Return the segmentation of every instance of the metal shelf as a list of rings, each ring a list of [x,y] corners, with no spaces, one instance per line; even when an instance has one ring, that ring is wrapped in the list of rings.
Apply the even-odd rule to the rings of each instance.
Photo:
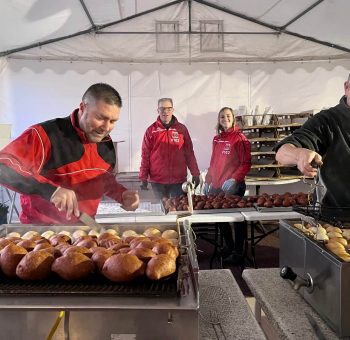
[[[257,137],[255,138],[247,139],[251,142],[275,142],[280,141],[284,139],[284,137]]]
[[[294,127],[300,127],[303,125],[300,123],[291,123],[289,124],[268,125],[256,125],[244,126],[240,129],[243,130],[262,129],[273,129],[277,128]]]
[[[251,152],[252,157],[253,156],[264,155],[273,155],[277,154],[273,151],[253,151],[255,152]]]

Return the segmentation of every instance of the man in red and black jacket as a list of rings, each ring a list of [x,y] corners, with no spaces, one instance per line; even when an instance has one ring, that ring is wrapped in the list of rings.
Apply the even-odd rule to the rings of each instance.
[[[152,125],[148,127],[145,133],[142,146],[142,157],[139,177],[142,182],[141,189],[147,190],[148,182],[151,182],[152,188],[157,198],[181,196],[182,192],[182,183],[187,180],[187,169],[188,167],[192,175],[192,181],[196,187],[199,183],[199,171],[196,159],[194,154],[192,142],[187,128],[177,120],[173,113],[173,102],[171,98],[163,98],[158,100],[158,109],[159,117]]]
[[[55,119],[34,125],[0,151],[0,184],[21,193],[20,199],[22,208],[20,219],[22,223],[76,223],[81,211],[91,216],[95,215],[101,198],[106,195],[121,203],[126,210],[135,210],[140,202],[137,192],[129,191],[117,182],[112,172],[116,161],[116,156],[112,141],[109,135],[118,119],[122,104],[120,95],[113,87],[101,83],[92,85],[85,93],[79,107],[68,117]]]

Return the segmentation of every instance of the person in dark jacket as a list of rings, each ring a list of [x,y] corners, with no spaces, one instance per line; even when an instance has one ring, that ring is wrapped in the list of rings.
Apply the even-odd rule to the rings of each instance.
[[[206,195],[213,194],[218,194],[222,192],[226,194],[233,195],[244,196],[246,188],[244,179],[251,167],[251,147],[250,143],[247,139],[235,125],[234,113],[232,109],[228,107],[224,107],[218,112],[217,134],[213,139],[213,143],[212,154],[209,168],[205,179],[204,192]],[[243,247],[246,234],[246,227],[245,223],[234,223],[235,238],[235,242],[233,241],[231,225],[228,223],[219,223],[220,230],[224,237],[227,249],[224,249],[224,255],[230,255],[231,262],[239,262],[242,258]]]
[[[119,93],[110,85],[99,83],[89,87],[83,96],[79,107],[68,117],[55,119],[34,125],[0,151],[0,183],[5,186],[21,194],[20,200],[22,209],[20,219],[22,223],[43,223],[47,224],[68,223],[76,223],[81,211],[93,217],[104,194],[121,203],[126,210],[134,210],[138,207],[139,199],[137,192],[128,190],[116,181],[113,171],[116,161],[116,157],[113,143],[109,135],[118,119],[122,102]]]
[[[153,191],[156,197],[160,199],[164,197],[174,197],[182,195],[182,185],[187,179],[187,167],[190,171],[192,176],[192,181],[195,187],[199,185],[199,171],[196,159],[194,154],[192,141],[188,131],[185,125],[181,124],[173,114],[173,102],[171,98],[162,98],[158,100],[158,118],[152,125],[148,127],[143,138],[142,149],[142,156],[139,177],[142,183],[140,189],[147,190],[149,181],[151,183]]]
[[[311,177],[316,176],[319,167],[320,184],[324,186],[319,189],[317,200],[325,206],[336,207],[350,207],[350,178],[349,174],[350,160],[350,74],[348,79],[344,84],[345,95],[340,100],[338,105],[318,113],[305,122],[301,128],[294,131],[292,135],[287,137],[275,146],[276,155],[276,159],[280,164],[288,166],[297,165],[298,169],[305,175]]]

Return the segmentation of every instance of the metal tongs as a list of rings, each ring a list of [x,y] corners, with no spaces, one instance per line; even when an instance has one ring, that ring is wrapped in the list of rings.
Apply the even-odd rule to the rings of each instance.
[[[311,206],[311,201],[315,196],[315,192],[318,187],[321,188],[321,187],[324,188],[325,187],[321,184],[320,183],[320,172],[319,174],[320,169],[320,165],[315,162],[315,160],[312,160],[311,165],[312,167],[317,169],[317,175],[313,178],[313,182],[311,182],[311,183],[307,181],[305,176],[303,176],[303,183],[304,183],[310,186],[308,193],[308,201]],[[314,199],[312,205],[315,210],[316,203],[317,204],[318,203],[316,199]]]
[[[186,194],[187,192],[188,206],[188,210],[191,215],[193,212],[193,201],[192,196],[194,193],[194,186],[192,182],[188,181],[182,184],[182,189]]]

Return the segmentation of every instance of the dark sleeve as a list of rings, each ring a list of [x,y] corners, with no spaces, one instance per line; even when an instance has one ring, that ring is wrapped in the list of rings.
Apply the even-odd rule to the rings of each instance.
[[[322,111],[306,121],[302,127],[294,131],[293,134],[287,137],[275,145],[273,150],[277,152],[280,147],[285,144],[290,144],[294,145],[298,147],[306,148],[314,151],[322,155],[326,154],[327,145],[331,144],[333,139],[332,128],[333,123],[329,115],[332,114],[327,111]]]
[[[0,183],[5,186],[12,190],[28,195],[35,194],[39,195],[48,200],[49,200],[57,187],[49,183],[45,183],[41,182],[34,176],[27,177],[23,176],[18,172],[11,168],[5,165],[0,163]]]
[[[0,183],[14,191],[29,195],[32,194],[37,194],[48,200],[51,196],[58,186],[40,174],[43,166],[47,161],[50,150],[49,142],[45,141],[45,136],[39,134],[40,126],[33,126],[27,130],[21,135],[2,149],[0,152]]]

